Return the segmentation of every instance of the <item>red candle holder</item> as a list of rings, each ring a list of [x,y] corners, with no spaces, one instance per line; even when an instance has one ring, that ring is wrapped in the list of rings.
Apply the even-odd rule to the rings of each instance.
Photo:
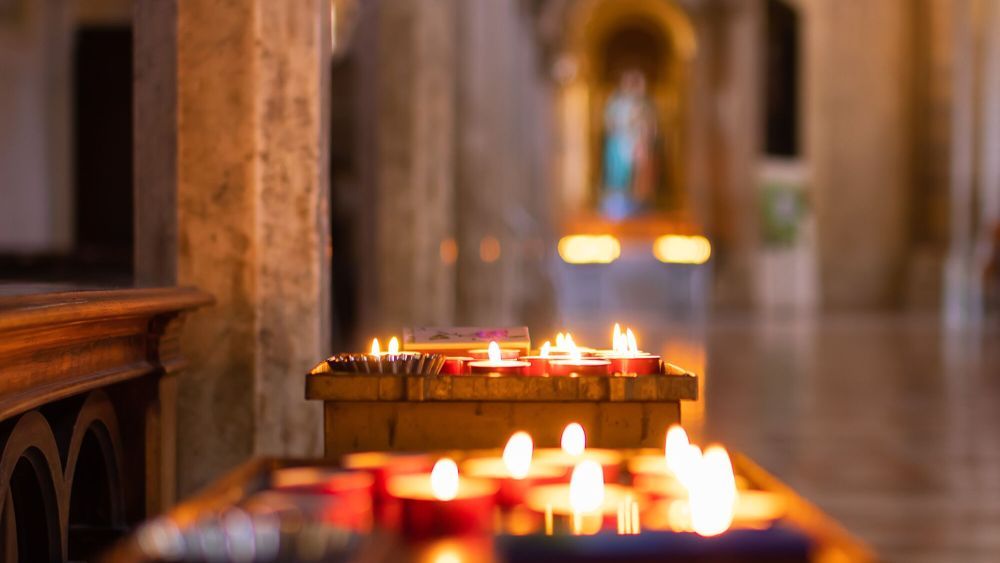
[[[500,351],[502,360],[516,360],[520,357],[521,351],[520,349],[501,348]],[[473,349],[468,352],[469,356],[477,360],[484,360],[489,359],[489,349]]]
[[[559,448],[544,448],[535,450],[533,465],[546,465],[559,468],[563,473],[563,480],[568,479],[574,467],[582,461],[591,459],[601,465],[605,482],[610,483],[617,482],[621,473],[622,455],[617,450],[594,448],[586,448],[582,454],[576,456],[568,454]]]
[[[307,496],[316,501],[314,509],[319,520],[352,530],[366,532],[370,530],[373,522],[373,477],[365,472],[345,471],[307,467],[276,470],[271,477],[271,488],[279,492],[292,495]]]
[[[400,530],[407,539],[414,541],[453,536],[488,535],[493,533],[494,510],[498,485],[490,480],[459,477],[457,494],[452,500],[441,500],[435,497],[431,488],[429,473],[393,477],[387,482],[389,494],[400,503]]]
[[[541,356],[522,356],[519,360],[528,362],[530,365],[523,369],[523,375],[532,376],[540,376],[548,374],[548,365],[549,357]]]
[[[563,468],[550,465],[538,464],[532,464],[527,475],[521,479],[511,477],[504,461],[499,457],[469,458],[462,464],[463,472],[469,476],[494,480],[498,485],[497,504],[503,508],[508,509],[523,504],[525,496],[528,490],[535,486],[565,482],[566,474]]]
[[[514,360],[502,360],[498,361],[484,360],[467,363],[470,373],[482,375],[495,373],[505,375],[522,375],[524,368],[530,368],[531,363],[527,362]]]
[[[388,529],[398,529],[401,509],[399,502],[388,493],[388,479],[398,476],[424,473],[430,471],[435,461],[427,454],[408,454],[377,452],[363,452],[344,455],[342,465],[348,469],[364,471],[373,477],[372,492],[373,513],[377,524]]]
[[[440,373],[443,375],[465,375],[469,373],[467,366],[475,359],[467,356],[450,356],[445,358],[444,364]]]
[[[582,359],[554,359],[548,361],[548,374],[554,376],[572,376],[570,375],[583,376],[609,375],[610,371],[610,363],[608,360],[596,358],[584,358]]]
[[[638,355],[630,354],[626,355],[612,355],[603,357],[611,362],[609,370],[611,374],[636,375],[642,375],[657,374],[661,372],[660,365],[660,356],[640,354]]]

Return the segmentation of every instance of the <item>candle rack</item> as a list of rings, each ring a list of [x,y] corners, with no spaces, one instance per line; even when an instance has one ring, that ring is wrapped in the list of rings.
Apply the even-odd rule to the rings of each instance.
[[[638,535],[622,535],[611,530],[596,535],[548,537],[537,528],[523,535],[503,533],[464,537],[451,537],[416,543],[403,541],[396,532],[382,528],[353,527],[342,515],[354,509],[354,497],[344,498],[341,491],[324,491],[318,495],[303,494],[266,499],[271,506],[286,505],[282,510],[265,512],[263,517],[253,519],[255,500],[272,493],[277,474],[289,468],[305,466],[308,470],[321,469],[308,461],[265,458],[252,460],[122,540],[103,560],[119,563],[152,563],[164,560],[155,553],[168,553],[171,561],[246,561],[247,545],[256,546],[258,561],[287,561],[346,560],[380,563],[394,561],[428,562],[445,560],[441,553],[452,554],[449,560],[500,563],[507,561],[660,561],[807,562],[823,563],[837,561],[868,563],[877,560],[870,549],[812,504],[743,455],[733,453],[733,467],[745,489],[773,496],[783,508],[779,521],[766,527],[733,529],[708,539],[689,532],[652,531],[644,527]],[[282,517],[292,517],[296,526],[281,526]],[[288,500],[293,500],[301,508],[290,512]],[[352,494],[357,485],[342,488]],[[621,450],[626,459],[634,450]]]
[[[576,376],[464,375],[411,376],[387,374],[362,374],[327,371],[323,363],[305,377],[305,398],[323,402],[325,454],[332,459],[348,452],[366,450],[416,451],[455,448],[488,448],[505,440],[508,428],[521,428],[542,440],[558,441],[558,432],[568,421],[580,421],[590,432],[588,443],[596,447],[662,447],[666,427],[681,422],[680,401],[698,399],[698,377],[670,363],[663,363],[663,373],[633,376]]]

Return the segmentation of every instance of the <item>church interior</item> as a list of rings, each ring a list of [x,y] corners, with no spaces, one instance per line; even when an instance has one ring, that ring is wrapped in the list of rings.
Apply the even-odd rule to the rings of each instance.
[[[79,561],[643,561],[985,562],[1000,559],[1000,169],[1000,1],[981,0],[0,0],[0,562]]]

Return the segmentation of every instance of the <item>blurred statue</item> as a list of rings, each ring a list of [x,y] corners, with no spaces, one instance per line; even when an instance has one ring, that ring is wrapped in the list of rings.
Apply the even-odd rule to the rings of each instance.
[[[621,219],[647,208],[654,202],[656,176],[654,148],[657,134],[655,106],[647,95],[645,78],[639,70],[628,70],[622,74],[619,85],[610,97],[604,112],[605,133],[603,151],[603,191],[600,206],[603,213],[612,218]]]

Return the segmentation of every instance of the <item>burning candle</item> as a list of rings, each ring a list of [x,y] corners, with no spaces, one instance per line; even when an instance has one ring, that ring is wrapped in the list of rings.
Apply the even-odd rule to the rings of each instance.
[[[635,495],[624,486],[614,484],[606,485],[601,465],[592,460],[583,460],[573,468],[569,484],[546,485],[533,488],[526,497],[526,504],[532,510],[544,516],[546,533],[551,534],[559,530],[564,530],[575,535],[587,535],[595,533],[604,528],[615,525],[616,517],[627,511],[630,519],[633,513],[639,512],[630,506],[635,500]],[[629,530],[636,529],[638,522],[628,524]]]
[[[573,468],[580,462],[585,460],[594,461],[602,467],[606,481],[616,481],[619,475],[622,458],[620,453],[614,450],[604,449],[586,449],[586,433],[579,423],[573,422],[565,427],[561,436],[560,448],[554,448],[538,449],[536,457],[538,464],[556,467],[561,469],[564,475],[569,475]]]
[[[640,351],[638,347],[636,338],[631,328],[626,327],[626,331],[622,332],[620,325],[616,323],[614,327],[611,350],[599,352],[601,356],[610,361],[610,371],[615,374],[630,375],[656,374],[661,372],[660,367],[660,357]]]
[[[518,360],[521,351],[519,349],[501,348],[498,346],[500,353],[501,360]],[[476,360],[483,360],[490,359],[490,348],[484,349],[474,349],[469,351],[469,356]]]
[[[480,361],[472,361],[468,365],[472,374],[487,374],[491,373],[506,374],[521,374],[524,369],[531,366],[528,362],[513,360],[504,360],[499,346],[495,341],[491,341],[488,349],[489,359]]]
[[[610,361],[605,359],[597,358],[583,358],[581,350],[570,341],[570,352],[568,357],[559,359],[553,359],[548,361],[548,371],[550,375],[560,376],[608,375],[610,367]]]
[[[539,376],[547,374],[548,370],[548,362],[550,358],[557,357],[552,355],[552,346],[549,341],[545,341],[537,355],[521,356],[520,360],[529,362],[530,366],[523,370],[524,375]]]
[[[565,476],[564,470],[557,467],[532,463],[533,449],[533,441],[528,433],[519,430],[510,437],[504,449],[501,457],[486,457],[469,459],[463,463],[463,470],[470,476],[495,480],[499,485],[497,501],[501,507],[510,508],[522,504],[525,494],[529,488],[536,485],[561,482]]]
[[[442,458],[436,462],[430,474],[403,475],[390,478],[388,485],[389,494],[400,501],[402,509],[401,516],[401,525],[404,535],[410,539],[417,540],[437,537],[488,534],[492,532],[493,514],[497,485],[489,480],[459,476],[456,463],[449,458]]]
[[[363,471],[371,475],[373,479],[372,496],[375,520],[384,527],[395,530],[398,526],[400,515],[400,505],[398,500],[389,495],[387,485],[390,478],[401,475],[424,473],[433,468],[433,458],[424,454],[410,454],[375,452],[362,452],[345,455],[342,459],[342,465],[347,469]]]
[[[686,496],[687,492],[677,475],[686,471],[686,467],[700,457],[700,450],[695,446],[691,447],[686,433],[680,425],[674,424],[668,429],[663,454],[637,455],[629,459],[628,468],[633,477],[633,483],[636,488],[654,496],[662,496],[679,498]]]

